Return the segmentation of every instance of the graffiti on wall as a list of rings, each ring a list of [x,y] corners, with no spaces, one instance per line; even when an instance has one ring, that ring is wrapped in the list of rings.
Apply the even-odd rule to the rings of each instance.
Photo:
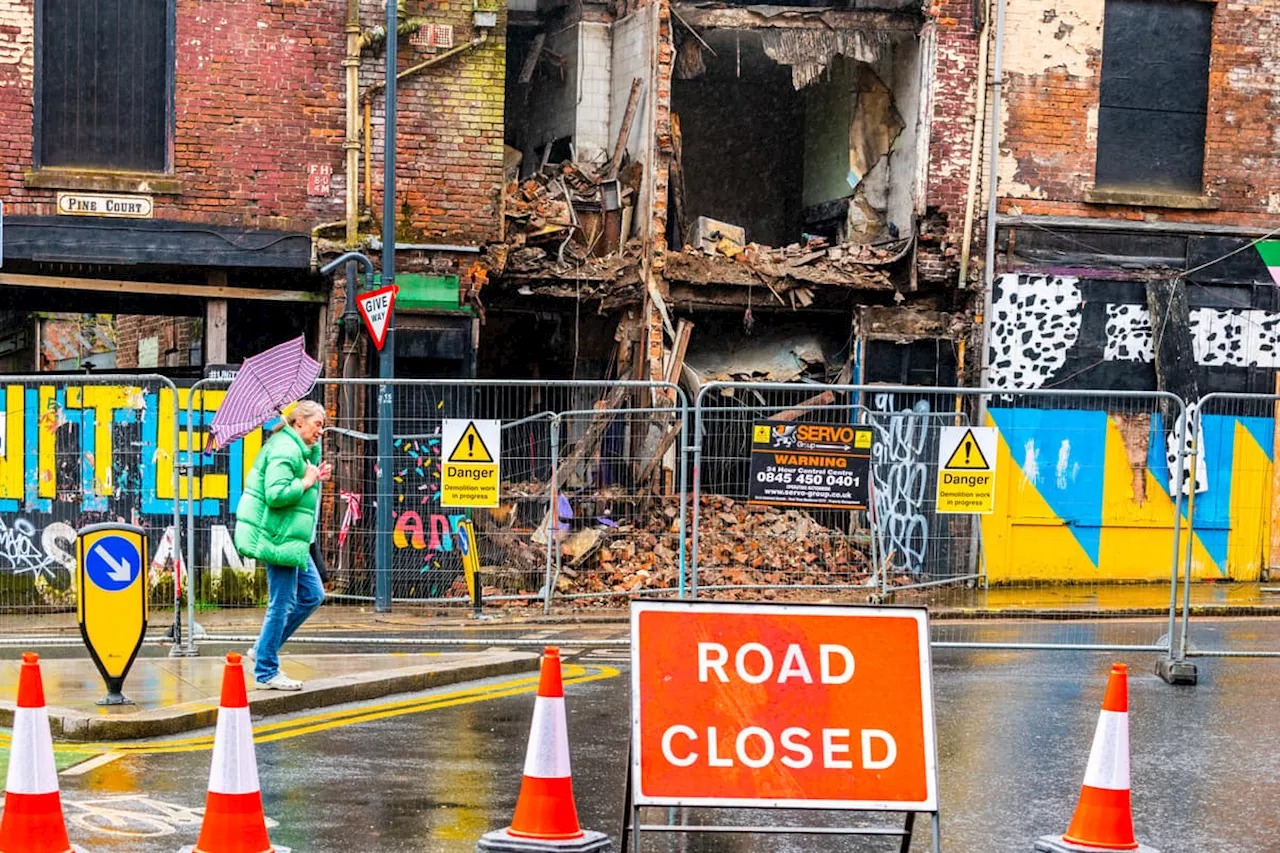
[[[924,505],[931,485],[926,456],[929,444],[928,401],[923,399],[897,412],[893,394],[875,394],[872,400],[873,413],[870,418],[875,434],[872,450],[871,476],[877,549],[881,562],[890,572],[918,574],[923,570],[929,542],[930,517]]]
[[[208,427],[226,395],[222,390],[195,394],[190,441],[187,434],[188,391],[137,387],[50,385],[8,385],[4,390],[5,405],[0,428],[0,572],[29,577],[32,585],[47,601],[65,603],[72,591],[75,530],[88,524],[111,521],[142,524],[149,532],[153,583],[158,583],[186,562],[186,519],[188,504],[196,517],[195,560],[197,569],[208,573],[214,593],[226,572],[253,572],[256,564],[238,554],[233,543],[234,513],[250,469],[273,423],[214,453],[208,439]],[[456,530],[463,516],[439,508],[439,436],[396,442],[392,497],[395,517],[393,569],[397,575],[451,570],[445,559],[456,550]],[[175,464],[179,472],[190,462],[196,467],[192,481],[180,475],[175,489],[183,527],[174,535]],[[369,448],[356,475],[364,482],[372,480],[374,452]],[[347,534],[363,526],[358,512],[343,521]],[[358,483],[341,486],[355,493],[361,490]],[[372,552],[372,536],[360,544]],[[369,509],[376,507],[376,497],[369,496]]]

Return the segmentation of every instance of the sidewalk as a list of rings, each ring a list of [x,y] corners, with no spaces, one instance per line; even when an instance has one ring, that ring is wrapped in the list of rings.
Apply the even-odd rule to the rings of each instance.
[[[86,657],[40,660],[51,728],[55,738],[74,741],[123,740],[163,736],[215,725],[226,657],[207,654],[193,658],[138,657],[128,676],[123,693],[138,704],[130,706],[100,707],[94,703],[107,692],[93,662]],[[256,718],[424,690],[460,682],[534,671],[539,661],[537,653],[492,649],[473,653],[283,655],[280,662],[289,675],[305,682],[304,690],[293,692],[254,690],[251,666],[245,661],[251,714]],[[11,726],[21,660],[0,660],[0,725]]]

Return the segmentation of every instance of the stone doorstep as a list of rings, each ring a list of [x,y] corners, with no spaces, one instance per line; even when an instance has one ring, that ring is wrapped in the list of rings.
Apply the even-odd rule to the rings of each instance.
[[[251,715],[257,718],[374,699],[396,694],[413,693],[463,682],[537,671],[540,657],[534,653],[501,651],[475,654],[462,661],[446,661],[410,667],[307,681],[303,690],[291,692],[260,690],[250,690],[248,694]],[[214,726],[216,722],[218,696],[203,702],[188,703],[129,714],[100,715],[73,709],[49,706],[48,710],[51,732],[56,739],[78,742],[128,740],[166,736]],[[0,702],[0,726],[12,726],[15,702]]]

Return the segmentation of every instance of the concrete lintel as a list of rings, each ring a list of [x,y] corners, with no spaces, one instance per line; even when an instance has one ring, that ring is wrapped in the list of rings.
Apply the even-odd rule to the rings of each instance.
[[[1085,201],[1090,204],[1098,204],[1196,210],[1217,210],[1220,206],[1220,199],[1200,194],[1158,190],[1117,188],[1095,188],[1086,192]]]

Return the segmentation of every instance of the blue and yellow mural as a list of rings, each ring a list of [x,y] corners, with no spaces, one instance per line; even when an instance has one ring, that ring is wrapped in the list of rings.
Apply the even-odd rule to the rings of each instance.
[[[1170,491],[1171,474],[1166,457],[1166,431],[1160,414],[1116,414],[1106,412],[992,408],[987,421],[1000,432],[996,511],[982,520],[987,573],[992,583],[1014,583],[1037,580],[1080,582],[1116,580],[1166,581],[1170,574],[1175,503]],[[1192,578],[1256,581],[1268,560],[1275,421],[1271,418],[1207,414],[1201,417],[1206,489],[1195,495]],[[1185,497],[1181,512],[1184,538],[1187,531]]]

